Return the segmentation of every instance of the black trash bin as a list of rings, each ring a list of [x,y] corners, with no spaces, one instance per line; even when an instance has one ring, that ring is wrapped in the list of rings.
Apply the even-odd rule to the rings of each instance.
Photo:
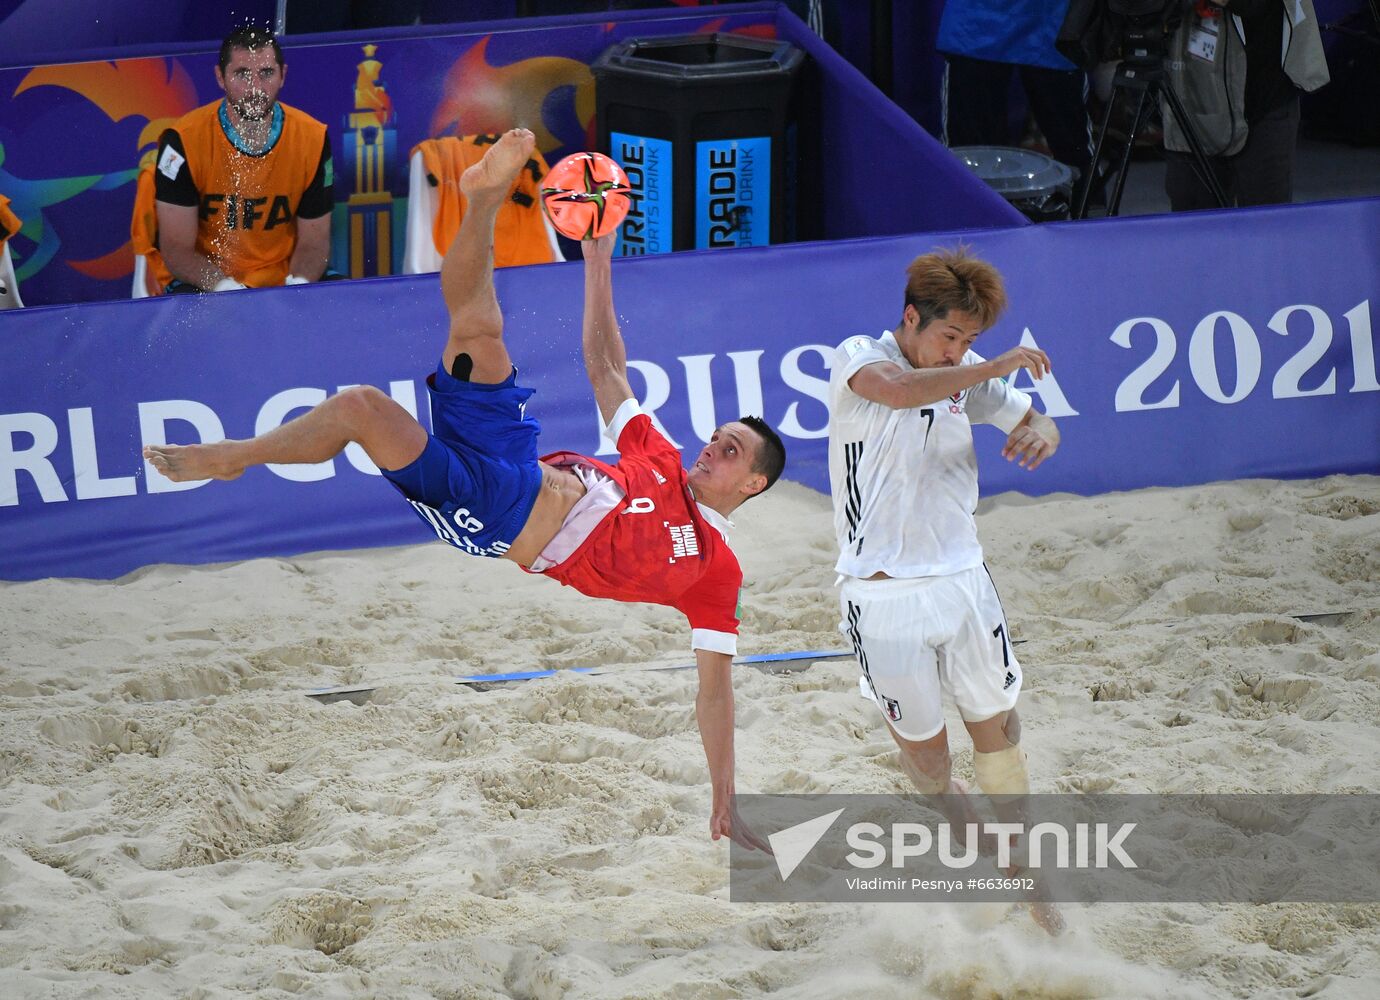
[[[980,178],[1033,222],[1059,221],[1069,218],[1074,184],[1077,172],[1072,168],[1046,155],[1018,148],[991,146],[952,147],[953,152]]]
[[[804,54],[789,43],[724,33],[629,39],[605,51],[591,68],[596,79],[598,145],[625,168],[634,189],[633,206],[621,228],[618,254],[628,256],[698,248],[757,246],[793,240],[796,220],[794,89]]]

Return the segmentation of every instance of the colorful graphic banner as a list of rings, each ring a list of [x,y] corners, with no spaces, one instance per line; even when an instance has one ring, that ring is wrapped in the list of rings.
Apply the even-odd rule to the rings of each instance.
[[[425,379],[444,344],[448,320],[434,275],[11,312],[0,326],[0,578],[114,577],[151,562],[214,562],[265,555],[425,541],[430,533],[355,447],[321,465],[252,469],[233,483],[171,484],[144,466],[140,443],[242,438],[265,431],[350,384],[376,384],[426,419]],[[1380,303],[1380,199],[1283,208],[993,230],[960,235],[1005,273],[1012,307],[976,344],[987,357],[1030,342],[1049,352],[1054,373],[1036,386],[1022,372],[1014,381],[1057,419],[1064,437],[1059,453],[1032,474],[1000,459],[1001,433],[987,427],[974,432],[985,491],[1094,493],[1245,477],[1380,473],[1380,413],[1375,306]],[[675,444],[693,454],[722,421],[759,412],[782,433],[789,451],[786,478],[827,490],[828,368],[834,346],[853,334],[876,336],[900,318],[905,267],[916,254],[960,241],[959,233],[655,256],[615,262],[616,298],[634,389]],[[535,394],[527,412],[543,422],[543,447],[609,455],[580,356],[582,265],[571,263],[500,270],[496,277],[511,352]],[[1297,248],[1326,246],[1328,267],[1305,266]],[[1202,261],[1232,261],[1225,271],[1204,270]]]
[[[333,145],[336,195],[331,265],[350,278],[398,274],[403,256],[411,149],[427,138],[499,132],[519,124],[533,129],[547,162],[594,146],[595,81],[588,67],[609,47],[633,36],[722,31],[788,39],[808,52],[818,66],[810,125],[818,130],[802,168],[803,195],[817,219],[801,233],[808,238],[834,238],[1023,223],[1023,219],[779,4],[737,5],[731,14],[689,8],[499,22],[455,28],[384,29],[369,36],[292,36],[286,42],[287,79],[280,98],[328,125]],[[133,267],[130,228],[138,169],[152,160],[159,134],[185,112],[222,96],[214,80],[215,50],[187,54],[0,70],[0,189],[26,224],[10,243],[24,300],[32,306],[129,297]]]

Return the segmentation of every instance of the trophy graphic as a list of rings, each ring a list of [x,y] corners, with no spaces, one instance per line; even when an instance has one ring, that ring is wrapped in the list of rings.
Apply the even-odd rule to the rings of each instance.
[[[344,137],[345,162],[353,169],[354,187],[346,203],[349,276],[355,278],[373,275],[385,276],[393,273],[393,196],[388,183],[390,168],[396,153],[396,130],[391,127],[392,103],[380,78],[382,63],[374,58],[378,46],[366,43],[362,48],[366,58],[357,65],[353,112],[347,116]]]

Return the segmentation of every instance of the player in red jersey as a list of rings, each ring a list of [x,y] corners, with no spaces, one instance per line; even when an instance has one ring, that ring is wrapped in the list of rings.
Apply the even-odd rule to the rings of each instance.
[[[387,394],[369,385],[344,390],[295,420],[255,438],[183,446],[150,444],[143,453],[153,468],[174,481],[236,478],[254,464],[321,463],[355,441],[441,539],[468,553],[508,559],[595,597],[668,605],[684,613],[690,624],[699,677],[696,711],[712,785],[711,836],[767,849],[738,817],[734,805],[733,704],[731,674],[738,624],[736,608],[743,574],[727,542],[728,515],[745,500],[768,489],[784,468],[785,450],[777,434],[755,416],[718,427],[687,472],[676,449],[638,407],[626,376],[626,354],[613,307],[611,264],[614,236],[586,242],[583,352],[596,401],[621,456],[615,465],[567,452],[537,458],[538,422],[525,414],[531,389],[520,386],[502,336],[503,320],[492,282],[494,221],[499,207],[534,146],[532,132],[515,128],[504,135],[460,179],[469,205],[456,238],[444,260],[440,280],[452,323],[438,370],[429,377],[433,432],[429,432]]]

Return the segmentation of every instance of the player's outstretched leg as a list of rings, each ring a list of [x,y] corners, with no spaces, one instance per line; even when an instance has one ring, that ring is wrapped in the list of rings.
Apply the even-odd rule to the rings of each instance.
[[[442,358],[445,369],[458,377],[478,383],[498,383],[508,378],[513,366],[502,340],[503,321],[493,284],[493,252],[494,226],[497,213],[535,148],[535,135],[526,129],[514,129],[504,133],[479,162],[469,167],[460,178],[460,187],[467,203],[461,226],[444,259],[441,270],[442,291],[450,316],[449,339]]]
[[[209,479],[234,480],[248,467],[261,464],[310,464],[325,461],[340,453],[351,442],[358,442],[378,468],[394,470],[407,466],[420,455],[427,442],[427,432],[400,404],[374,386],[355,386],[328,399],[296,419],[255,438],[190,445],[146,445],[143,450],[144,459],[168,479],[179,482]]]

